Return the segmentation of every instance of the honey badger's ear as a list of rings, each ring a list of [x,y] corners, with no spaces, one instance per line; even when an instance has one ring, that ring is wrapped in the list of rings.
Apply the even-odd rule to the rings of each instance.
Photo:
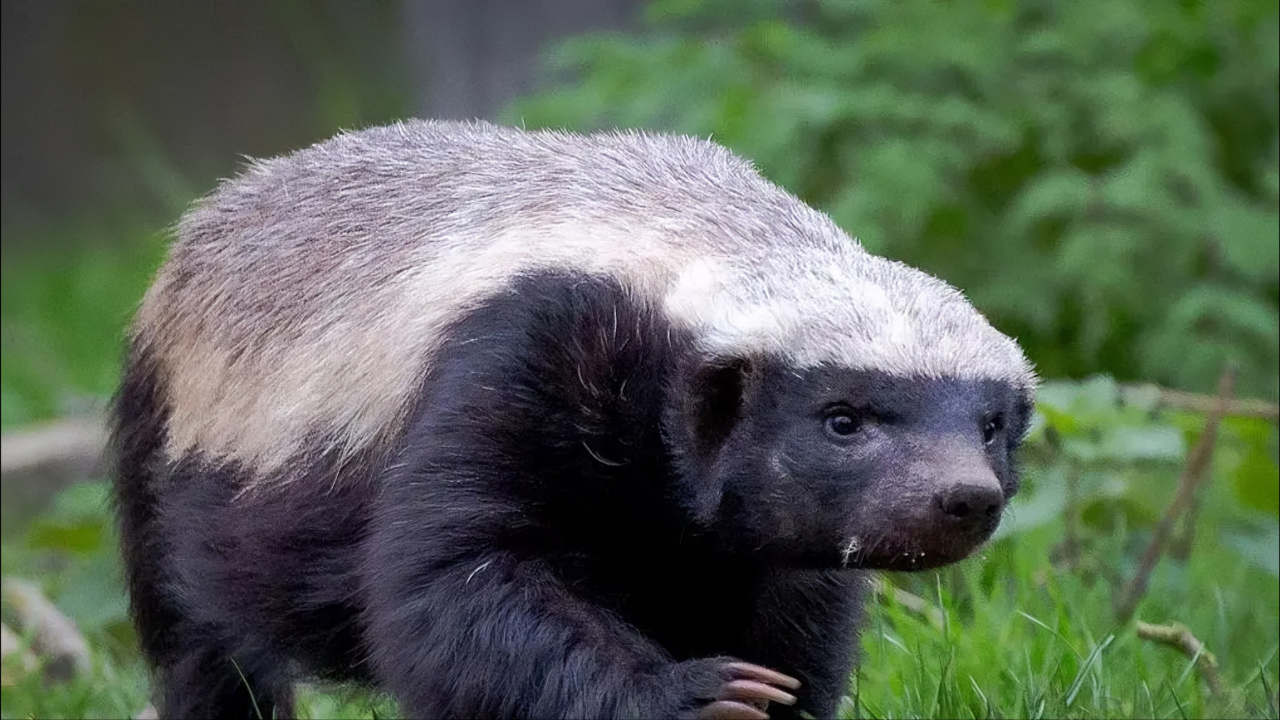
[[[690,372],[684,406],[688,431],[699,454],[714,453],[728,437],[743,415],[747,397],[751,388],[752,370],[751,363],[744,359],[716,360],[702,365]]]

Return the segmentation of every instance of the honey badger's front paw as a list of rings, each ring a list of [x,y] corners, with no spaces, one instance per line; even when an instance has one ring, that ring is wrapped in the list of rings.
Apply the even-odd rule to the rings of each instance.
[[[765,720],[769,717],[767,710],[771,702],[789,705],[796,703],[796,697],[790,692],[799,688],[802,683],[794,678],[755,664],[730,660],[696,661],[697,669],[694,674],[703,676],[695,683],[700,687],[696,693],[698,705],[689,716],[702,720]]]

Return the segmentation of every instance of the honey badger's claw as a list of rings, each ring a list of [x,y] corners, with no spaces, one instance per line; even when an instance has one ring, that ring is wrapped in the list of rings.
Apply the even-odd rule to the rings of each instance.
[[[794,678],[758,665],[742,662],[729,662],[723,667],[728,673],[737,678],[757,681],[771,685],[777,685],[792,689],[797,689],[801,686],[801,682]]]
[[[768,716],[765,712],[749,705],[740,702],[725,700],[720,700],[709,704],[700,711],[698,715],[699,720],[768,720]]]
[[[735,680],[724,685],[717,699],[723,700],[764,701],[766,708],[768,702],[778,702],[789,706],[796,702],[796,697],[789,693],[769,685],[751,680]]]
[[[725,681],[718,691],[715,701],[702,708],[698,716],[701,720],[765,720],[769,717],[766,712],[771,701],[791,705],[798,699],[792,694],[776,686],[795,690],[802,684],[794,678],[758,665],[742,662],[725,663],[721,668]]]

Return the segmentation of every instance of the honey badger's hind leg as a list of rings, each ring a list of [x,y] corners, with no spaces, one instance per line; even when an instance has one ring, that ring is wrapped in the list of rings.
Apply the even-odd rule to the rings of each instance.
[[[211,476],[181,476],[181,465],[172,476],[160,479],[168,488],[157,500],[165,512],[146,521],[144,507],[128,508],[127,493],[121,493],[126,559],[134,619],[143,650],[154,671],[156,705],[162,717],[273,718],[293,715],[290,668],[246,604],[259,605],[258,594],[236,582],[241,571],[236,558],[249,565],[254,559],[242,556],[233,539],[213,528],[217,515],[206,508],[208,487],[219,482]]]
[[[165,411],[151,366],[144,354],[134,351],[114,406],[114,490],[131,612],[141,648],[154,673],[154,697],[161,717],[215,717],[266,718],[292,715],[292,691],[283,665],[264,649],[234,638],[234,634],[217,619],[216,598],[206,594],[210,587],[193,584],[210,578],[208,560],[195,550],[215,544],[207,520],[191,522],[201,516],[197,506],[210,500],[208,489],[218,478],[194,476],[164,458]]]
[[[252,656],[214,645],[203,649],[193,648],[157,670],[157,703],[161,717],[182,718],[277,718],[293,716],[292,688],[286,677],[275,677],[281,674],[281,667],[272,661],[264,668],[254,667],[259,661]]]

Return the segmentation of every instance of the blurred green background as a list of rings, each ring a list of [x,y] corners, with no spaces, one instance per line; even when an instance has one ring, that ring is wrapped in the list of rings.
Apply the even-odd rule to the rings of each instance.
[[[479,117],[529,127],[636,127],[709,136],[753,160],[764,174],[827,213],[871,250],[916,265],[961,287],[998,327],[1018,337],[1047,380],[1026,455],[1027,481],[996,541],[979,557],[940,573],[887,577],[869,618],[862,661],[844,710],[850,717],[1277,717],[1277,646],[1280,633],[1280,485],[1274,404],[1280,394],[1280,38],[1275,1],[1007,0],[956,1],[604,0],[385,2],[80,3],[27,1],[0,4],[3,15],[3,142],[0,419],[8,442],[52,420],[96,415],[116,385],[124,326],[164,253],[168,229],[187,204],[252,158],[287,152],[343,130],[408,116]],[[66,472],[5,472],[3,574],[33,580],[82,631],[92,660],[73,679],[53,684],[12,655],[4,660],[3,717],[135,715],[147,704],[147,683],[129,631],[103,481]],[[1217,663],[1144,639],[1115,605],[1135,575],[1208,419],[1201,406],[1227,365],[1237,368],[1235,395],[1256,400],[1223,420],[1206,480],[1175,529],[1134,616],[1141,621],[1186,624]],[[394,715],[385,697],[323,687],[304,694],[310,717]],[[24,644],[36,639],[7,598],[4,617]]]

